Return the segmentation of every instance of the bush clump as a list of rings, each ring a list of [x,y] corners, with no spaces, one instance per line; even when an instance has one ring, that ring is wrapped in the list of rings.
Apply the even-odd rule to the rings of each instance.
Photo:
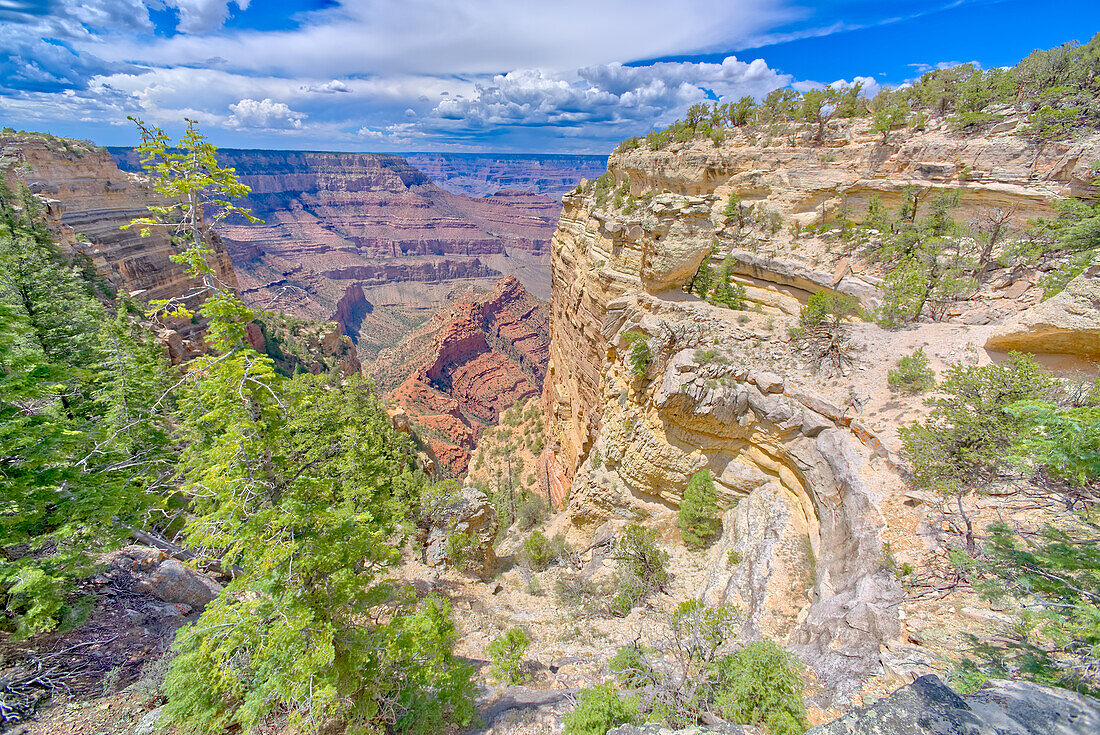
[[[656,546],[656,532],[633,523],[624,529],[614,543],[613,554],[617,564],[615,585],[618,591],[611,601],[611,612],[623,617],[651,594],[665,589],[672,578],[668,570],[669,554]]]
[[[568,545],[562,535],[556,535],[550,539],[536,529],[524,542],[520,556],[523,564],[534,571],[543,571],[558,562],[569,553]]]
[[[731,637],[740,620],[740,610],[733,605],[709,606],[696,599],[681,603],[669,620],[670,636],[653,648],[636,643],[621,648],[608,664],[619,686],[637,694],[641,713],[647,722],[658,722],[672,729],[688,728],[717,716],[734,723],[766,728],[770,735],[798,735],[806,729],[806,714],[802,699],[801,663],[772,641],[760,640],[736,649]]]
[[[629,346],[627,357],[632,375],[638,378],[645,377],[652,358],[652,351],[648,342],[648,336],[639,330],[632,330],[623,335]]]
[[[807,729],[806,712],[802,697],[803,687],[800,675],[801,665],[796,658],[771,641],[764,639],[749,644],[735,653],[718,659],[713,668],[717,679],[715,708],[723,719],[747,725],[764,725],[770,735],[800,735]]]
[[[931,369],[928,358],[922,348],[918,348],[912,355],[900,358],[895,369],[891,369],[888,373],[888,385],[894,390],[912,394],[928,390],[935,386],[935,372]]]
[[[564,717],[564,735],[604,735],[611,729],[621,725],[641,724],[642,718],[639,709],[638,698],[634,696],[623,697],[612,684],[606,683],[582,691],[578,694],[576,708]]]
[[[717,493],[710,470],[701,470],[693,475],[689,481],[680,506],[678,518],[682,537],[687,545],[699,548],[706,546],[721,530],[721,510],[717,503]]]
[[[530,638],[525,632],[517,628],[512,628],[488,644],[486,650],[488,656],[491,663],[491,674],[501,683],[511,685],[522,684],[527,678],[527,673],[523,667],[523,658],[530,644]]]

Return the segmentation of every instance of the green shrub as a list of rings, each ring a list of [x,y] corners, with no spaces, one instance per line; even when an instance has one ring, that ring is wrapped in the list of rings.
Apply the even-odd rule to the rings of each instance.
[[[520,629],[514,627],[488,644],[486,651],[491,663],[491,673],[499,682],[510,685],[520,684],[527,679],[527,674],[523,668],[523,658],[530,644],[530,639],[526,633]]]
[[[539,524],[545,518],[547,511],[547,501],[534,493],[524,492],[516,510],[519,530],[525,531]],[[532,475],[529,479],[530,484],[534,484],[536,478]]]
[[[638,724],[642,722],[637,696],[624,697],[608,682],[582,691],[578,694],[576,708],[564,717],[564,735],[604,735],[611,729],[620,725]]]
[[[689,287],[689,291],[697,294],[700,298],[707,299],[714,282],[712,270],[712,261],[717,251],[717,246],[714,246],[708,255],[704,257]]]
[[[632,375],[639,378],[646,376],[652,357],[652,351],[648,342],[648,336],[639,330],[632,330],[623,335],[629,346],[627,357]]]
[[[713,304],[725,306],[730,309],[739,310],[745,307],[746,289],[742,283],[732,280],[736,264],[734,257],[731,253],[724,259],[716,279],[716,284],[709,300]]]
[[[469,534],[458,530],[453,530],[448,533],[445,553],[448,561],[453,568],[463,571],[476,571],[478,562],[478,541]]]
[[[606,586],[579,575],[564,575],[555,581],[554,593],[559,605],[577,608],[583,615],[590,616],[598,615],[607,609],[607,591]]]
[[[613,554],[617,564],[616,585],[617,592],[611,602],[611,613],[623,616],[654,592],[664,590],[671,578],[668,568],[669,554],[656,546],[656,532],[635,524],[625,527],[614,543]]]
[[[689,546],[704,547],[721,531],[721,510],[717,503],[717,493],[710,470],[701,470],[692,476],[687,486],[679,510],[678,519],[682,538]]]
[[[735,723],[765,727],[770,735],[800,735],[807,729],[806,714],[803,698],[803,685],[800,675],[802,667],[796,658],[771,641],[764,639],[749,644],[736,653],[721,657],[712,667],[717,679],[715,709],[722,718]]]
[[[536,571],[541,571],[556,563],[568,553],[568,547],[563,537],[558,534],[549,540],[540,531],[536,530],[524,541],[521,553],[521,561],[530,568]]]
[[[892,389],[908,393],[919,393],[935,387],[935,373],[929,365],[929,360],[922,348],[918,348],[912,355],[900,358],[895,369],[891,369],[888,373],[888,384]]]
[[[827,291],[818,291],[811,295],[806,304],[800,311],[800,323],[803,328],[810,328],[822,326],[828,326],[837,327],[844,319],[860,314],[860,304],[858,298],[845,294]]]

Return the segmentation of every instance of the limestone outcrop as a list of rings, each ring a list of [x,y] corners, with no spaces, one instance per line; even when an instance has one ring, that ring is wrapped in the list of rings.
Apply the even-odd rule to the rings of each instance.
[[[1023,311],[998,327],[985,344],[987,350],[1067,354],[1100,360],[1100,265],[1093,265],[1074,279],[1059,293],[1049,299]]]
[[[886,698],[831,722],[811,729],[806,735],[1033,735],[1085,735],[1100,731],[1100,700],[1070,691],[1024,682],[993,680],[974,693],[961,697],[949,688],[936,675],[927,675],[898,690]]]
[[[493,545],[498,528],[496,515],[485,494],[475,488],[465,487],[458,498],[439,513],[428,532],[424,548],[424,560],[429,566],[440,567],[447,562],[448,542],[453,534],[466,534],[473,542],[467,553],[472,557],[466,560],[467,569],[485,574],[497,563]]]
[[[655,150],[626,147],[609,158],[610,189],[585,184],[567,196],[551,252],[550,360],[543,394],[552,452],[569,482],[566,531],[575,542],[588,545],[603,524],[642,521],[659,530],[666,544],[680,544],[675,515],[691,476],[708,469],[715,481],[723,514],[721,534],[704,557],[681,568],[680,590],[691,580],[697,598],[741,607],[744,638],[770,637],[797,653],[815,673],[818,706],[851,707],[870,681],[909,682],[933,667],[921,629],[951,617],[942,606],[910,598],[901,584],[894,553],[929,560],[938,544],[933,526],[940,510],[934,499],[912,498],[903,468],[897,429],[925,412],[922,397],[891,394],[886,375],[900,357],[924,346],[940,371],[952,364],[993,360],[977,348],[1028,306],[1043,314],[1038,274],[993,268],[976,289],[944,315],[944,322],[897,333],[853,319],[850,354],[833,375],[821,370],[790,334],[809,295],[822,289],[856,296],[867,309],[876,306],[882,266],[825,232],[837,212],[862,212],[874,196],[890,209],[915,192],[922,209],[937,191],[960,191],[956,220],[968,221],[994,209],[1019,229],[1031,218],[1050,214],[1057,196],[1098,194],[1088,169],[1100,152],[1100,135],[1040,147],[1001,128],[983,137],[957,134],[941,120],[884,144],[865,121],[831,122],[823,144],[799,123],[781,127],[773,136],[744,128],[716,146],[708,139]],[[742,311],[711,305],[685,290],[714,247],[746,294]],[[1088,303],[1091,271],[1061,299],[1078,305],[1060,326],[1085,337],[1096,307]],[[755,224],[742,226],[723,212],[731,198],[753,207]],[[991,616],[978,610],[970,622],[949,624],[979,626]],[[1089,357],[1084,341],[1070,350]],[[630,356],[644,342],[643,360]]]

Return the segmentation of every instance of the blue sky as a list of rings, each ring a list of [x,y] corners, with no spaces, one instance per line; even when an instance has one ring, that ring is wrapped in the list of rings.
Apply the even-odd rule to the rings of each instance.
[[[939,64],[974,61],[986,68],[1011,64],[1033,50],[1072,40],[1084,42],[1100,30],[1100,2],[1093,0],[927,0],[493,0],[0,0],[0,124],[128,146],[137,139],[126,117],[132,114],[176,133],[184,116],[196,119],[218,146],[387,151],[427,150],[606,153],[618,140],[671,122],[691,104],[709,97],[762,96],[773,88],[863,80],[868,89],[900,84]]]

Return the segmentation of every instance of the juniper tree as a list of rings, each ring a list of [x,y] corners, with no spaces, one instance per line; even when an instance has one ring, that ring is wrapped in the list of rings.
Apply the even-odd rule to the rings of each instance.
[[[177,153],[163,131],[138,123],[143,161],[169,205],[152,207],[153,216],[134,221],[144,229],[167,227],[185,247],[177,258],[200,285],[209,342],[215,352],[190,362],[180,401],[179,440],[186,445],[178,466],[183,491],[191,500],[187,543],[236,572],[231,582],[194,625],[181,629],[165,686],[168,719],[191,731],[215,733],[235,725],[249,731],[282,716],[300,731],[313,731],[334,720],[353,732],[395,731],[432,732],[449,722],[468,724],[472,711],[469,667],[456,661],[451,652],[456,636],[446,601],[431,599],[417,605],[414,594],[389,583],[384,575],[399,559],[401,506],[417,498],[425,480],[414,468],[411,445],[390,428],[379,401],[362,381],[336,382],[304,375],[288,382],[275,371],[271,360],[247,346],[245,326],[253,315],[239,297],[217,281],[211,246],[211,224],[232,211],[250,217],[231,200],[249,192],[232,171],[219,166],[215,148],[189,123]],[[161,304],[176,313],[188,311],[185,304]]]

